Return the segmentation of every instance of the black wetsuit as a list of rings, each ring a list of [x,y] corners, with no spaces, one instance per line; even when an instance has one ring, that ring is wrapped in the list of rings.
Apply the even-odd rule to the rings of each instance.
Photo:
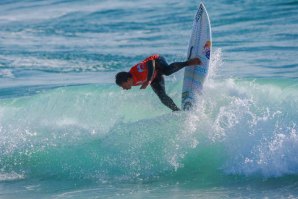
[[[151,86],[154,91],[158,96],[162,103],[174,111],[178,111],[180,110],[173,101],[166,93],[165,88],[165,83],[163,75],[169,76],[170,75],[178,71],[186,66],[187,66],[187,62],[176,62],[172,63],[169,65],[166,61],[164,57],[160,56],[159,58],[155,60],[156,70],[157,70],[157,74],[153,81],[151,82]],[[148,61],[148,71],[149,69],[148,75],[148,77],[150,73],[151,75],[153,70],[152,64],[152,61]]]

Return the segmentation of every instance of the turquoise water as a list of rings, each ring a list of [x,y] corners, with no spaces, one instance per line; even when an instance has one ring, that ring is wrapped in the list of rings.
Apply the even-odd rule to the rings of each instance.
[[[223,0],[204,2],[211,20],[213,36],[213,49],[211,67],[204,89],[204,94],[193,112],[173,113],[161,104],[151,89],[124,91],[114,85],[114,74],[127,69],[150,54],[159,53],[165,56],[169,62],[185,60],[193,17],[199,1],[122,1],[118,0],[100,1],[51,0],[19,2],[4,0],[0,5],[0,198],[298,198],[298,136],[297,132],[298,82],[298,63],[297,59],[298,43],[298,1],[264,0],[239,1]],[[181,104],[182,71],[166,78],[167,91],[177,104]]]

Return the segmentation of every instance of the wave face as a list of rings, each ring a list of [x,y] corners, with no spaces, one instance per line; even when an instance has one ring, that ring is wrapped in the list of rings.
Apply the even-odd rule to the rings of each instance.
[[[298,160],[295,155],[298,149],[297,124],[297,85],[287,82],[280,83],[272,82],[237,80],[230,79],[218,81],[209,79],[205,88],[205,92],[195,110],[189,113],[185,112],[169,114],[162,114],[163,107],[159,103],[153,93],[139,94],[135,92],[126,93],[117,91],[113,86],[79,86],[54,89],[41,94],[13,99],[2,100],[0,106],[1,160],[0,167],[3,175],[14,174],[18,177],[22,176],[26,178],[55,178],[115,180],[151,180],[166,176],[170,178],[177,177],[187,169],[191,169],[186,177],[193,178],[193,172],[198,179],[203,171],[209,173],[220,171],[217,175],[232,174],[249,176],[274,177],[292,175],[297,175],[298,169]]]

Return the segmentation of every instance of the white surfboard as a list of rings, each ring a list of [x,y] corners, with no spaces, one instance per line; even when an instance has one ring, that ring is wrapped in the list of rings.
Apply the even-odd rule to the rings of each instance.
[[[185,67],[182,95],[182,110],[190,110],[197,102],[199,97],[202,93],[203,88],[203,84],[208,74],[209,64],[211,56],[212,41],[210,20],[206,9],[203,3],[201,3],[197,11],[193,22],[193,26],[188,48],[187,59],[196,58],[194,57],[199,57],[201,61],[201,65]]]

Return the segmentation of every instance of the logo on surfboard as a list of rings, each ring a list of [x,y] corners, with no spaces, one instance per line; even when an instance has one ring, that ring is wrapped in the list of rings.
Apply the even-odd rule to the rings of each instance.
[[[210,55],[211,41],[207,41],[204,46],[204,50],[203,50],[207,59],[210,59]]]

